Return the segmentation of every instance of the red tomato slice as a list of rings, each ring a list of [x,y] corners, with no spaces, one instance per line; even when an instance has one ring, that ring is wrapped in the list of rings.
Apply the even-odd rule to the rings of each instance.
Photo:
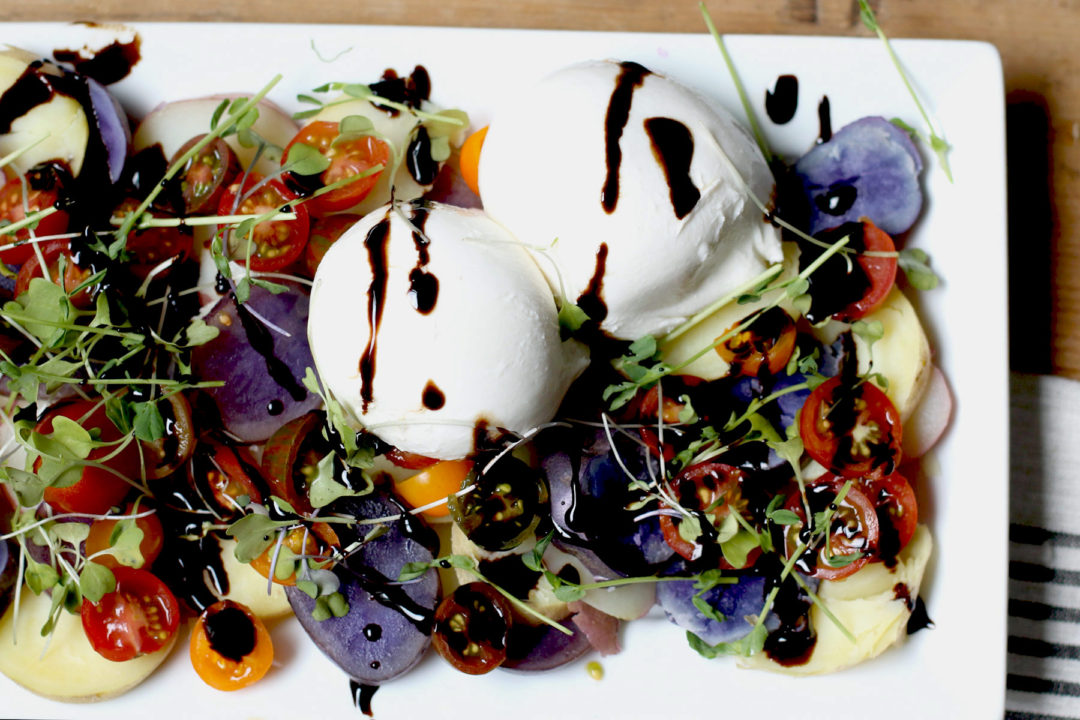
[[[88,466],[83,468],[79,480],[73,485],[66,487],[47,487],[44,492],[44,500],[60,511],[78,513],[103,514],[111,508],[120,504],[131,488],[130,484],[115,473],[131,478],[137,477],[139,472],[139,458],[135,443],[130,443],[120,452],[104,463],[117,473],[101,468]],[[79,400],[52,410],[36,426],[37,433],[52,433],[54,418],[62,416],[73,420],[89,430],[96,429],[100,432],[100,440],[106,442],[117,441],[123,436],[106,416],[103,404],[88,400]],[[90,450],[87,460],[99,460],[115,452],[115,447],[103,447]],[[35,464],[35,469],[40,467],[41,461],[40,457]]]
[[[282,164],[287,163],[288,151],[298,142],[315,148],[330,161],[330,166],[320,175],[321,185],[325,186],[349,177],[358,175],[380,165],[386,168],[390,166],[390,150],[386,143],[369,135],[333,144],[339,135],[338,123],[319,121],[305,126],[291,141],[282,156]],[[363,200],[375,186],[382,171],[352,182],[306,202],[312,214],[317,217],[350,209]]]
[[[873,559],[878,549],[881,535],[877,510],[859,482],[854,482],[832,515],[827,540],[829,555],[840,558],[861,553],[859,557],[844,565],[834,566],[828,562],[824,543],[818,551],[808,551],[805,561],[799,560],[800,569],[817,578],[828,580],[839,580],[850,576]],[[810,484],[807,490],[812,512],[819,512],[834,503],[847,480],[827,474]],[[786,526],[786,543],[789,556],[797,548],[806,520],[805,510],[800,496],[797,492],[788,497],[786,508],[799,516],[801,522]]]
[[[879,257],[860,254],[856,259],[866,276],[869,286],[865,294],[842,310],[832,315],[835,319],[850,322],[862,318],[878,307],[886,298],[894,284],[899,260],[895,257]],[[864,250],[879,252],[895,252],[896,249],[892,237],[868,220],[862,220]]]
[[[63,280],[64,290],[69,294],[72,304],[79,308],[86,309],[93,303],[93,288],[89,287],[75,292],[91,274],[91,270],[78,267],[75,263],[67,240],[57,240],[40,244],[40,249],[48,270],[48,279],[56,284],[59,279],[61,257],[66,258]],[[45,277],[36,252],[31,248],[32,254],[20,268],[16,278],[15,291],[16,297],[29,289],[31,279]]]
[[[28,189],[24,206],[23,184],[17,177],[10,180],[0,188],[0,219],[13,223],[25,219],[28,207],[31,213],[53,206],[57,202],[58,192],[56,188],[46,189]],[[18,265],[27,261],[33,253],[33,246],[29,244],[14,246],[15,241],[30,239],[30,230],[25,228],[10,235],[0,235],[0,260],[7,264]],[[45,236],[59,234],[66,231],[68,223],[68,214],[63,211],[58,211],[40,220],[35,230],[36,236]]]
[[[882,554],[894,555],[907,546],[914,534],[918,521],[918,505],[914,491],[906,478],[897,471],[887,476],[881,478],[865,481],[865,491],[877,508],[877,513],[882,529]],[[890,557],[883,557],[888,562]]]
[[[194,240],[191,232],[179,227],[158,227],[139,230],[132,230],[128,235],[125,248],[133,256],[129,266],[134,274],[140,278],[145,278],[154,267],[171,257],[178,256],[182,259],[192,256]],[[135,210],[140,203],[135,198],[127,198],[114,210],[114,215],[122,216]]]
[[[704,511],[706,517],[715,527],[731,510],[730,503],[734,500],[738,485],[743,476],[739,469],[722,463],[706,462],[684,468],[671,483],[671,489],[679,505],[688,510]],[[669,515],[660,515],[659,522],[663,536],[668,545],[685,559],[692,561],[701,556],[702,550],[700,543],[688,541],[679,534],[677,518]],[[713,506],[721,498],[725,499],[724,503]]]
[[[841,377],[834,377],[817,387],[809,396],[800,412],[800,435],[807,453],[813,459],[833,472],[844,477],[875,477],[891,474],[901,460],[902,428],[898,411],[884,393],[870,382],[862,382],[852,386],[843,384]]]
[[[310,223],[308,211],[301,202],[292,207],[296,217],[292,219],[262,222],[255,226],[252,241],[250,266],[252,270],[273,272],[286,268],[299,258],[303,252],[308,239]],[[252,188],[263,179],[259,174],[252,174],[247,177],[242,192],[239,182],[231,183],[222,195],[218,208],[219,215],[244,214],[261,215],[280,208],[298,197],[279,180],[272,179],[251,193]],[[230,231],[228,235],[228,255],[236,261],[244,264],[247,254],[247,237],[240,237]],[[241,194],[241,200],[237,204],[237,193]]]
[[[278,429],[266,442],[261,459],[261,469],[273,495],[285,500],[299,513],[307,514],[313,511],[308,495],[308,487],[317,474],[317,464],[324,454],[314,451],[321,439],[320,432],[322,421],[319,414],[312,412],[290,421]]]
[[[148,571],[120,566],[113,570],[117,584],[116,589],[96,603],[84,599],[80,613],[85,634],[95,651],[106,659],[121,662],[162,649],[177,631],[180,614],[178,602],[164,583]]]

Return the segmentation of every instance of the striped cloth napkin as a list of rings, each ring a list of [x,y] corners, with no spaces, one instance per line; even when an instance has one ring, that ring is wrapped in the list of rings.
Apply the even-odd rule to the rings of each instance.
[[[1011,503],[1006,720],[1049,720],[1080,719],[1080,441],[1080,383],[1060,377],[1013,374],[1011,380]]]

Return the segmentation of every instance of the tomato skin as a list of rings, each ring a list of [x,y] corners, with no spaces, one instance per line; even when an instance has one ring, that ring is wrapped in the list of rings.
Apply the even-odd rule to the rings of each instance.
[[[202,492],[199,488],[206,488],[221,511],[229,515],[243,512],[238,499],[245,495],[251,502],[262,503],[264,499],[258,483],[257,471],[253,461],[244,448],[237,448],[212,441],[202,444],[191,462],[187,464],[188,480],[197,492]]]
[[[215,138],[185,163],[176,176],[179,182],[180,195],[184,205],[184,214],[190,215],[211,213],[217,206],[225,187],[240,171],[239,163],[233,150],[221,138]],[[196,144],[204,138],[205,133],[192,138],[177,150],[170,162],[170,166],[177,164],[180,158]]]
[[[250,685],[261,679],[271,667],[274,653],[270,635],[261,620],[245,606],[225,599],[209,606],[199,617],[192,632],[189,650],[192,666],[201,679],[213,688],[224,691],[234,691]]]
[[[64,290],[69,294],[71,302],[76,307],[82,309],[89,308],[93,301],[93,288],[89,287],[74,292],[90,275],[92,271],[79,268],[74,262],[69,243],[66,239],[41,243],[40,249],[48,270],[49,280],[57,284],[61,256],[66,260],[62,283]],[[33,253],[20,268],[16,278],[15,291],[16,297],[28,290],[32,279],[44,277],[37,254]]]
[[[863,481],[864,490],[876,506],[879,522],[882,528],[882,549],[883,555],[886,551],[897,553],[907,546],[914,534],[918,523],[918,503],[913,489],[907,479],[897,471],[887,476]],[[895,535],[895,546],[886,548],[886,540],[890,538],[890,529]]]
[[[718,462],[705,462],[685,468],[672,480],[671,489],[675,499],[684,509],[703,512],[706,519],[715,527],[731,510],[730,503],[744,474],[737,468]],[[666,514],[659,517],[659,523],[665,542],[682,557],[690,562],[698,559],[702,553],[702,544],[691,542],[680,536],[675,517]],[[719,498],[725,498],[725,502],[709,509]],[[748,565],[752,563],[748,557]]]
[[[316,219],[312,224],[308,243],[305,248],[303,261],[305,270],[309,276],[314,277],[318,267],[329,248],[339,239],[344,232],[359,220],[360,216],[348,213],[344,213]]]
[[[753,323],[724,342],[716,346],[715,352],[731,366],[729,374],[756,377],[764,370],[773,376],[780,373],[786,366],[795,347],[797,336],[795,323],[785,311],[778,307],[773,307],[761,314]],[[742,321],[729,328],[729,332]]]
[[[182,393],[175,393],[167,398],[164,403],[159,403],[159,407],[165,420],[165,435],[159,440],[152,442],[140,441],[142,445],[146,476],[151,479],[164,478],[179,469],[193,454],[196,444],[190,404]]]
[[[394,485],[395,492],[412,508],[421,507],[436,501],[445,499],[460,490],[473,467],[472,461],[464,460],[451,460],[439,462]],[[424,511],[420,514],[430,519],[444,518],[450,515],[449,504],[442,504]]]
[[[299,513],[306,514],[313,512],[307,493],[310,482],[317,470],[316,464],[326,453],[317,451],[316,446],[321,444],[320,428],[323,420],[318,413],[308,413],[287,423],[274,432],[265,444],[261,460],[261,468],[272,494],[285,500]]]
[[[140,230],[132,230],[127,236],[125,249],[132,257],[128,266],[137,277],[144,278],[160,263],[172,257],[178,257],[182,260],[192,256],[194,241],[193,233],[183,228],[175,227],[152,227]],[[118,205],[113,214],[121,217],[134,211],[141,204],[134,198],[126,198]]]
[[[478,183],[478,166],[483,144],[489,127],[485,126],[469,136],[461,148],[459,165],[462,178],[466,184],[476,195],[480,195]]]
[[[250,264],[251,270],[269,272],[283,270],[297,260],[303,252],[309,236],[310,218],[304,203],[297,203],[292,206],[294,218],[262,222],[255,226],[252,241]],[[250,196],[237,203],[237,196],[247,195],[256,184],[262,181],[262,176],[253,173],[247,176],[241,189],[239,181],[231,183],[222,194],[218,207],[218,215],[246,214],[260,215],[280,208],[299,197],[278,180],[273,179],[264,184]],[[241,237],[227,231],[227,249],[231,259],[242,264],[247,261],[247,236]]]
[[[430,467],[440,462],[438,459],[425,456],[400,450],[396,448],[392,448],[384,455],[388,460],[396,466],[401,468],[408,469],[419,470]]]
[[[432,643],[437,652],[456,669],[467,674],[477,675],[489,672],[503,663],[507,655],[506,645],[512,618],[510,605],[506,599],[485,582],[473,582],[459,587],[441,602],[435,613],[435,625],[432,634]]]
[[[799,430],[807,455],[835,474],[850,478],[873,477],[891,474],[901,460],[902,427],[898,412],[885,393],[868,381],[853,386],[845,385],[841,377],[833,377],[811,392],[799,414]]]
[[[166,645],[178,629],[180,614],[179,604],[167,586],[155,576],[145,570],[120,566],[113,569],[117,584],[114,592],[106,594],[97,604],[84,599],[80,613],[84,631],[96,653],[109,660],[119,662],[158,651]]]
[[[139,548],[143,561],[142,568],[149,568],[161,552],[164,541],[164,533],[162,524],[156,513],[135,519],[136,526],[144,533]],[[96,520],[91,524],[88,537],[85,542],[85,554],[89,556],[109,548],[111,536],[120,520],[106,519]],[[116,557],[110,554],[102,554],[92,560],[112,569],[122,566]],[[133,504],[129,504],[124,514],[134,514],[136,510]],[[145,505],[140,504],[138,511],[142,512],[147,510]]]
[[[287,532],[282,544],[298,555],[317,556],[322,559],[308,558],[315,562],[325,562],[331,559],[331,549],[340,547],[340,540],[328,523],[315,523],[309,528],[299,527],[293,528]],[[287,586],[294,586],[296,582],[295,572],[285,579],[278,578],[276,574],[271,578],[271,571],[274,565],[275,543],[248,564],[265,578],[270,579],[275,583]]]
[[[100,468],[88,466],[82,469],[80,479],[73,485],[66,487],[47,487],[44,492],[44,500],[59,511],[99,515],[120,504],[131,488],[130,484],[113,472]],[[100,430],[100,440],[104,442],[118,441],[123,436],[106,416],[103,404],[88,400],[79,400],[51,410],[36,426],[36,431],[45,434],[53,432],[53,419],[60,416],[74,420],[86,428]],[[139,462],[137,450],[133,442],[107,461],[107,466],[125,477],[137,477],[139,472]],[[114,447],[93,448],[86,459],[93,461],[114,453]],[[40,457],[34,467],[40,467]]]
[[[320,186],[325,186],[349,177],[358,175],[378,165],[388,168],[390,164],[390,150],[386,143],[371,136],[365,136],[333,144],[339,136],[338,122],[315,121],[305,126],[290,142],[282,156],[282,165],[286,165],[289,151],[297,142],[315,148],[329,160],[330,166],[320,174]],[[382,171],[349,183],[324,194],[306,201],[312,215],[319,217],[350,209],[362,201],[375,186]],[[293,173],[293,178],[308,187],[309,178],[299,178]]]
[[[869,287],[863,296],[832,316],[836,319],[847,322],[852,322],[866,316],[884,302],[894,284],[898,266],[898,258],[869,256],[858,254],[857,261],[869,283]],[[896,252],[895,244],[890,236],[865,218],[862,223],[863,229],[863,243],[865,251],[884,252]]]
[[[860,557],[841,567],[834,567],[826,562],[823,547],[817,554],[810,566],[799,560],[799,568],[814,577],[825,580],[840,580],[850,576],[875,558],[881,537],[877,510],[861,483],[856,480],[848,489],[843,501],[833,515],[828,536],[828,547],[834,556],[852,555],[857,552],[862,553]],[[808,487],[808,495],[819,493],[828,498],[825,508],[833,504],[848,479],[826,474],[811,483]],[[786,527],[788,553],[793,552],[800,539],[799,535],[806,522],[805,510],[800,496],[796,491],[788,499],[786,508],[799,516],[801,522]],[[817,511],[815,505],[811,501],[811,511]]]
[[[14,178],[7,181],[0,189],[0,219],[13,223],[23,220],[26,216],[23,200],[23,186],[19,178]],[[0,235],[0,260],[6,264],[17,265],[25,263],[34,253],[32,244],[13,246],[16,241],[30,239],[30,232],[27,227],[10,235]],[[28,188],[26,204],[31,213],[54,206],[59,198],[56,187],[47,189],[38,189]],[[64,233],[67,229],[69,218],[66,212],[58,211],[39,220],[35,233],[38,237]]]

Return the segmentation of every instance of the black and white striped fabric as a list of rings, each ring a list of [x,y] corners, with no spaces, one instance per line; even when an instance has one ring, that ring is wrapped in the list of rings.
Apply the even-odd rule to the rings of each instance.
[[[1011,456],[1009,597],[1006,720],[1080,720],[1080,383],[1062,378],[1013,374],[1011,388]]]

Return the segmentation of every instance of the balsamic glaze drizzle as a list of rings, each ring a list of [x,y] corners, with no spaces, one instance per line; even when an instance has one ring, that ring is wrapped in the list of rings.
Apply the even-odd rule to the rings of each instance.
[[[776,124],[785,124],[794,118],[798,104],[798,78],[794,75],[786,74],[778,77],[772,90],[766,90],[765,103],[766,112],[771,121]]]
[[[690,170],[694,149],[694,141],[691,131],[682,123],[674,119],[663,117],[655,117],[644,120],[645,130],[649,137],[654,156],[663,170],[669,189],[669,194],[673,210],[677,219],[682,219],[693,210],[700,198],[700,191],[694,184],[690,176]]]
[[[606,271],[606,264],[608,253],[608,246],[606,242],[601,242],[597,252],[594,273],[585,290],[577,299],[577,305],[588,315],[590,319],[598,323],[602,322],[607,316],[607,308],[602,296],[603,282]]]
[[[818,143],[824,143],[829,141],[832,136],[831,115],[830,104],[828,96],[823,96],[818,106],[819,130],[819,134]]]
[[[386,295],[388,267],[388,243],[390,227],[389,210],[383,219],[370,229],[364,241],[368,254],[372,278],[367,293],[367,316],[369,328],[369,341],[359,361],[359,370],[361,377],[361,388],[362,410],[366,412],[373,396],[373,383],[376,366],[377,341]]]
[[[87,47],[77,50],[55,49],[52,54],[57,61],[71,64],[76,72],[91,78],[104,85],[115,83],[128,75],[141,58],[141,37],[136,33],[131,41],[124,43],[118,39],[100,49],[92,50]]]
[[[634,90],[642,85],[645,77],[652,72],[635,62],[626,61],[621,63],[615,87],[610,98],[605,118],[606,179],[601,192],[601,200],[604,210],[609,214],[615,211],[619,194],[619,175],[622,158],[620,141],[629,116]]]

